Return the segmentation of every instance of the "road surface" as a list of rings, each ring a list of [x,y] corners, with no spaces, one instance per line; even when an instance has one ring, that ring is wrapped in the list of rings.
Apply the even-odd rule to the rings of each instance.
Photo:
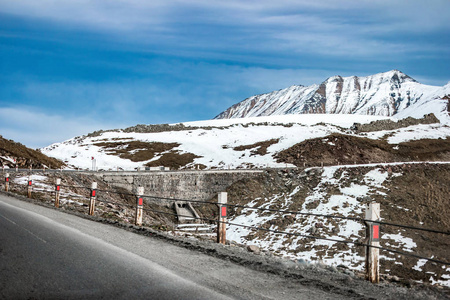
[[[237,264],[172,244],[160,239],[140,235],[112,226],[89,220],[46,207],[36,205],[4,195],[0,195],[0,299],[7,299],[338,299],[344,297],[309,286],[303,286],[292,279],[286,279],[276,275],[256,271]]]

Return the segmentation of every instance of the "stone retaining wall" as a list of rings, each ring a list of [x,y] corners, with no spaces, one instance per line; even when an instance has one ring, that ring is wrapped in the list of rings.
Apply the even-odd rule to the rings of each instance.
[[[111,185],[121,187],[133,193],[138,186],[143,186],[145,190],[144,194],[157,197],[196,200],[209,200],[219,192],[223,191],[229,186],[240,179],[252,177],[263,172],[265,172],[260,170],[232,170],[228,171],[203,171],[151,172],[112,172],[96,173],[95,176],[99,177],[104,181]],[[151,199],[146,198],[146,201],[151,201]],[[162,200],[157,200],[160,205]]]

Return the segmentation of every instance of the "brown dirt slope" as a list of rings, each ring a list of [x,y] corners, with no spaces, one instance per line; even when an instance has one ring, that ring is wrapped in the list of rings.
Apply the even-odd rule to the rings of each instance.
[[[9,157],[15,159],[18,167],[21,168],[29,168],[30,166],[34,168],[43,168],[44,165],[50,168],[54,169],[59,168],[64,165],[64,163],[54,158],[51,158],[43,154],[39,151],[31,149],[19,143],[4,138],[0,135],[0,156],[4,156]],[[14,168],[15,164],[6,159],[0,158],[2,165]]]
[[[165,153],[158,159],[154,161],[152,161],[146,164],[146,166],[153,167],[162,166],[169,167],[172,169],[179,169],[193,162],[195,158],[199,158],[200,157],[196,155],[191,153],[180,153],[176,151],[171,151],[167,153]],[[204,167],[205,166],[201,167],[203,169]]]
[[[265,141],[264,141],[249,145],[245,145],[234,147],[233,150],[238,151],[242,151],[250,149],[254,149],[251,152],[250,156],[257,155],[262,155],[262,156],[267,154],[267,148],[274,144],[278,143],[280,139],[273,139]]]
[[[114,155],[124,159],[128,159],[134,162],[146,161],[152,159],[156,154],[167,151],[179,146],[181,144],[175,143],[167,143],[155,142],[149,143],[138,141],[133,141],[125,142],[102,142],[96,143],[93,145],[104,148],[108,155]]]
[[[173,149],[179,146],[181,144],[175,143],[149,142],[151,143],[139,141],[117,141],[112,142],[100,142],[93,144],[104,149],[108,155],[114,155],[124,159],[128,159],[134,162],[139,162],[149,160],[156,156],[161,155],[159,158],[144,165],[151,167],[164,166],[173,169],[178,169],[193,162],[195,158],[200,157],[190,153],[179,153],[179,151]]]
[[[388,174],[388,178],[380,189],[385,193],[371,192],[367,195],[370,200],[380,203],[383,221],[399,224],[450,232],[450,222],[448,217],[450,213],[449,199],[450,191],[450,164],[425,164],[407,164],[392,166],[356,167],[338,169],[334,175],[339,181],[337,185],[322,186],[324,195],[327,195],[325,201],[333,195],[341,195],[340,187],[347,187],[364,182],[364,175],[374,169],[379,169],[383,172]],[[292,201],[286,210],[297,211],[305,203],[305,199],[316,191],[322,175],[321,168],[314,168],[305,173],[302,169],[291,169],[266,172],[253,178],[241,180],[228,188],[228,203],[233,204],[245,205],[256,199],[256,207],[264,204],[267,199],[274,199],[278,195],[292,195]],[[419,271],[414,268],[418,262],[417,258],[381,251],[382,255],[388,258],[380,261],[380,273],[389,276],[397,276],[404,279],[407,285],[414,281],[429,283],[449,276],[450,270],[446,270],[442,265],[428,262],[421,267],[423,271]],[[409,238],[416,244],[411,253],[426,257],[431,257],[443,261],[450,262],[450,236],[446,235],[382,225],[382,234],[391,234],[395,236],[399,234],[405,238]],[[335,248],[315,246],[318,255],[331,255],[335,252],[351,250],[364,257],[364,249],[360,247],[350,247],[344,244],[337,244]],[[319,236],[334,236],[332,228],[337,228],[338,224],[335,219],[319,220],[315,233],[310,233]],[[283,230],[295,222],[302,222],[290,215],[279,215],[261,227],[278,226],[278,230]],[[392,239],[382,240],[381,247],[401,250],[404,245]],[[304,239],[304,244],[298,244],[294,252],[311,251],[310,245],[311,239]],[[262,231],[248,235],[248,241],[257,238],[263,241],[268,233]],[[231,208],[229,212],[230,217],[242,214],[242,208]],[[270,207],[273,208],[284,203],[284,196],[280,200]],[[358,199],[362,207],[368,200],[363,197]],[[364,236],[363,231],[359,235],[363,240]],[[358,218],[363,215],[353,215]],[[298,192],[293,193],[296,187]]]
[[[426,139],[401,143],[397,145],[389,144],[385,141],[339,134],[333,134],[326,137],[307,140],[280,152],[275,156],[278,162],[286,163],[290,163],[300,167],[307,166],[318,166],[322,164],[326,165],[374,163],[404,161],[431,161],[450,160],[450,139]]]

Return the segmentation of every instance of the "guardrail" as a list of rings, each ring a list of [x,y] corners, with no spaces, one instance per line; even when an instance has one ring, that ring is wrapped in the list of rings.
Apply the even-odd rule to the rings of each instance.
[[[226,244],[226,235],[227,225],[240,227],[274,233],[313,239],[329,241],[365,247],[366,251],[366,276],[368,280],[375,283],[379,283],[379,260],[378,255],[380,250],[433,262],[439,264],[450,266],[449,262],[423,256],[416,253],[410,253],[380,246],[380,238],[381,236],[380,225],[396,227],[450,236],[450,232],[433,229],[417,227],[403,224],[398,224],[381,220],[380,211],[380,205],[377,203],[370,203],[366,208],[364,218],[350,217],[335,215],[312,213],[297,211],[272,209],[268,208],[256,207],[227,203],[227,193],[223,192],[218,194],[218,202],[184,199],[158,197],[150,195],[144,195],[144,187],[139,187],[135,193],[124,193],[111,190],[105,190],[97,189],[97,183],[93,181],[91,187],[79,186],[61,185],[61,179],[57,178],[55,184],[55,190],[33,189],[33,185],[32,180],[28,180],[26,187],[20,186],[27,190],[27,198],[32,198],[32,191],[54,193],[54,207],[60,207],[60,195],[62,188],[71,188],[86,189],[90,191],[88,215],[94,215],[95,211],[96,201],[101,202],[120,205],[125,203],[106,201],[98,198],[98,195],[104,193],[113,193],[135,197],[136,201],[133,207],[135,210],[135,226],[142,226],[142,220],[145,212],[151,212],[178,217],[192,217],[198,220],[217,224],[217,243]],[[228,213],[231,209],[235,210],[239,208],[277,213],[284,215],[299,215],[326,218],[351,220],[360,222],[366,226],[366,234],[364,242],[322,237],[278,230],[229,222],[227,218]],[[192,216],[183,216],[178,214],[161,211],[144,206],[144,198],[149,199],[171,201],[176,202],[180,201],[190,203],[212,205],[216,206],[218,219],[214,219]],[[7,173],[4,178],[4,190],[8,192],[11,188],[11,181]]]

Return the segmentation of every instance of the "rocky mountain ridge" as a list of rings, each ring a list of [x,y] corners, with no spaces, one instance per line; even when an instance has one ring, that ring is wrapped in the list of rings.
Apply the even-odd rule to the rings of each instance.
[[[296,114],[354,114],[403,117],[411,116],[419,117],[432,112],[440,119],[448,119],[448,96],[450,92],[450,83],[442,87],[424,85],[398,70],[386,72],[364,77],[353,76],[349,77],[333,76],[318,85],[304,86],[296,85],[277,91],[250,97],[232,106],[214,118],[218,119],[241,118],[262,116]]]

